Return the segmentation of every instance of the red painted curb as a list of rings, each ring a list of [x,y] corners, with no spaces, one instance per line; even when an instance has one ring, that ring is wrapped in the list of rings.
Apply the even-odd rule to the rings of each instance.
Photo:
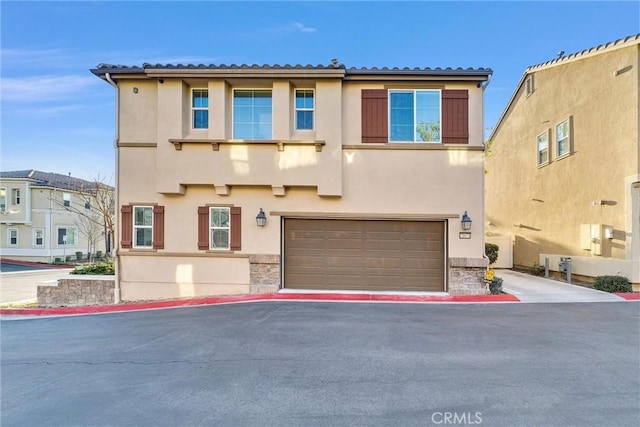
[[[128,303],[100,306],[67,307],[47,308],[0,308],[0,315],[28,315],[32,316],[89,314],[143,310],[180,307],[222,304],[245,302],[274,300],[285,301],[364,301],[387,302],[426,302],[436,303],[441,302],[445,303],[458,302],[516,302],[520,300],[512,295],[507,294],[493,295],[457,295],[433,296],[362,294],[337,294],[329,293],[325,294],[309,293],[278,293],[272,294],[209,297],[180,300],[155,301],[140,303]]]
[[[24,261],[15,260],[2,258],[1,261],[4,263],[25,266],[36,266],[42,268],[48,268],[52,269],[63,268],[75,268],[75,265],[59,264],[52,264]]]
[[[640,300],[640,292],[635,292],[631,293],[613,293],[616,295],[626,300]]]

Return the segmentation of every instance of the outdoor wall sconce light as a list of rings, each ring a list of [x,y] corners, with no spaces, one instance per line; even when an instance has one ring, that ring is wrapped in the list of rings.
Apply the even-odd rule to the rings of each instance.
[[[265,214],[262,208],[260,208],[260,210],[256,217],[256,220],[257,226],[262,227],[264,227],[266,224],[267,219]]]
[[[465,211],[462,217],[461,222],[462,229],[466,231],[470,230],[472,222],[471,218],[468,216],[467,211]]]

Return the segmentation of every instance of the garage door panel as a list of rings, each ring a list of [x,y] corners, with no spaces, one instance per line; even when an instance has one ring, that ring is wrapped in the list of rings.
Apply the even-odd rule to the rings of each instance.
[[[424,222],[412,221],[285,219],[284,254],[284,286],[288,288],[337,290],[392,290],[415,291],[444,291],[444,222]]]

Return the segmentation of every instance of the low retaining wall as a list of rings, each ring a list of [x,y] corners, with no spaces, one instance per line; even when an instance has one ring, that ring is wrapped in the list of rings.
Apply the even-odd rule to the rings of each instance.
[[[448,292],[452,295],[483,295],[488,293],[484,279],[488,263],[488,259],[484,258],[449,258],[449,277]]]
[[[111,276],[104,276],[70,275],[50,284],[40,284],[37,288],[37,298],[38,306],[43,307],[70,307],[113,304],[114,302],[115,279]]]

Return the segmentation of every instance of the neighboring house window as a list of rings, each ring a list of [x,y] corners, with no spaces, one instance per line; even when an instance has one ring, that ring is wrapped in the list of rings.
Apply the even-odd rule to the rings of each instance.
[[[545,132],[537,136],[537,165],[543,165],[549,163],[549,137],[548,139],[549,132],[545,130]]]
[[[6,212],[6,188],[0,188],[0,212]]]
[[[534,79],[533,75],[528,75],[525,80],[525,88],[526,94],[527,96],[531,95],[534,91]]]
[[[69,193],[63,193],[63,204],[66,208],[67,207],[71,206],[71,194]]]
[[[208,121],[209,113],[208,109],[209,105],[208,94],[208,90],[204,89],[192,89],[192,125],[193,129],[208,129]]]
[[[237,139],[260,140],[268,140],[272,138],[272,90],[234,90],[233,121],[233,138]]]
[[[7,229],[8,235],[7,242],[8,246],[18,246],[18,229],[16,228],[9,228]]]
[[[391,142],[441,142],[441,107],[440,90],[392,90],[389,94],[390,100],[389,125]]]
[[[198,208],[198,248],[202,250],[241,250],[241,207],[230,207],[202,206]]]
[[[296,89],[295,96],[296,130],[314,130],[314,110],[315,106],[314,99],[314,91],[311,89]]]
[[[44,247],[44,229],[40,228],[36,228],[34,229],[33,230],[33,245],[36,247]]]
[[[570,129],[569,118],[556,126],[556,133],[557,157],[560,157],[569,154],[570,150]]]
[[[91,208],[91,201],[88,197],[87,199],[86,197],[84,206],[86,210],[90,210]]]
[[[143,248],[164,249],[164,206],[141,206],[123,205],[121,208],[121,241],[120,243],[122,248]]]
[[[58,245],[75,246],[76,244],[76,231],[75,227],[59,227],[57,231],[58,239],[57,238]]]
[[[20,201],[21,197],[20,193],[20,189],[12,189],[12,204],[15,205],[20,205]]]
[[[133,247],[140,248],[152,248],[153,244],[153,207],[149,206],[134,206],[134,236]]]

